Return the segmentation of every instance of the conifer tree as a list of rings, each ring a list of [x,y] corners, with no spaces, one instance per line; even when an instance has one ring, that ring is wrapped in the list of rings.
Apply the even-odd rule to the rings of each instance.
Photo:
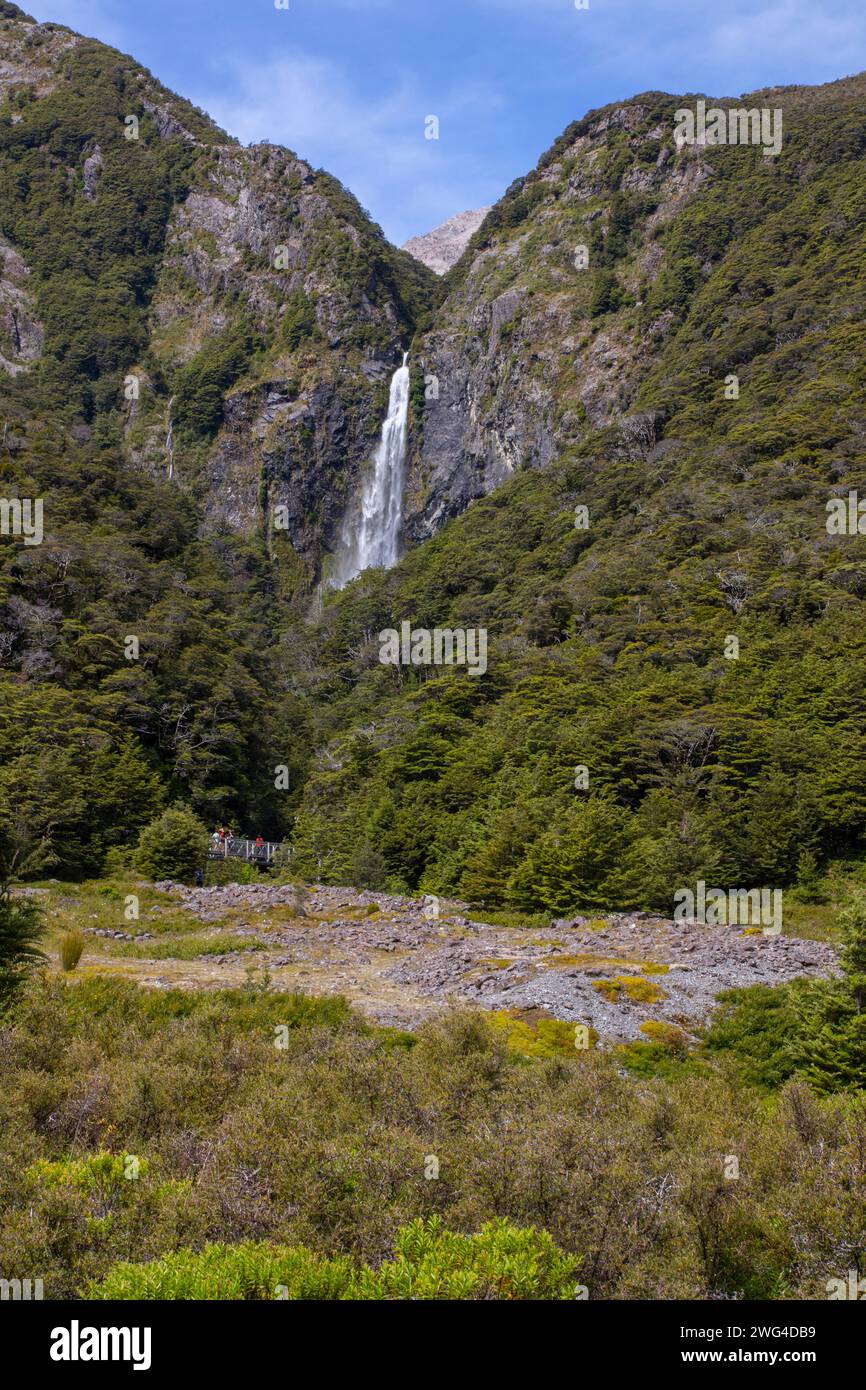
[[[12,895],[9,880],[11,873],[12,854],[8,821],[0,817],[0,1014],[6,1009],[23,984],[28,974],[44,956],[38,945],[43,930],[41,912],[30,899]]]
[[[842,980],[805,988],[800,995],[798,1038],[794,1051],[801,1074],[819,1090],[828,1091],[866,1087],[866,897],[853,901],[842,917],[843,948],[839,959],[843,974]]]

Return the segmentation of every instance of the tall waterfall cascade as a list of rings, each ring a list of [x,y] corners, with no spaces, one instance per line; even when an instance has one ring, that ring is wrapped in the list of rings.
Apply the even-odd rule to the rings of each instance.
[[[382,428],[381,438],[373,459],[373,468],[364,481],[358,498],[347,510],[342,525],[331,583],[334,588],[342,588],[364,570],[375,567],[390,568],[397,562],[399,555],[407,439],[410,375],[407,353],[391,381],[388,414]]]

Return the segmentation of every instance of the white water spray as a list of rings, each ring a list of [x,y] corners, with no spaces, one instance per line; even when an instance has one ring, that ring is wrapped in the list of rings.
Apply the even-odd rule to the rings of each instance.
[[[174,396],[169,400],[168,407],[169,421],[167,437],[165,443],[165,447],[168,458],[168,477],[170,481],[173,477],[173,426],[172,411],[174,400]]]
[[[373,471],[364,482],[358,502],[349,507],[343,522],[332,582],[333,587],[342,588],[364,570],[373,567],[390,568],[398,561],[399,553],[407,437],[410,376],[407,352],[401,365],[391,380],[388,415],[383,425],[381,438],[373,460]]]

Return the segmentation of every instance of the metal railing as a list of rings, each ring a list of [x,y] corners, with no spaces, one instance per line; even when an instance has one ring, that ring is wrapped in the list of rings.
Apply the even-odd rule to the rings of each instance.
[[[264,842],[260,844],[252,840],[230,836],[222,837],[212,836],[208,855],[208,859],[234,858],[249,862],[270,865],[278,858],[284,858],[288,847],[279,842]]]

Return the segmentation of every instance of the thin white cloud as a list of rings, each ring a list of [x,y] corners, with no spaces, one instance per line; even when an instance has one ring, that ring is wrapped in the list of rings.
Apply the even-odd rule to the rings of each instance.
[[[209,84],[190,95],[228,131],[246,143],[267,139],[288,146],[303,158],[336,174],[374,215],[381,208],[392,209],[384,231],[398,242],[441,221],[443,207],[448,215],[490,200],[503,190],[490,183],[468,143],[453,134],[475,115],[487,121],[502,104],[502,97],[484,80],[456,86],[436,98],[421,92],[415,79],[406,73],[398,77],[391,88],[373,101],[360,92],[341,66],[297,49],[283,56],[262,62],[240,60],[225,64]],[[425,118],[435,114],[440,120],[440,140],[425,139]]]
[[[824,66],[839,72],[853,70],[866,61],[866,10],[862,0],[738,0],[725,0],[724,5],[683,5],[681,0],[589,0],[589,10],[577,11],[573,0],[461,0],[461,4],[488,12],[496,11],[557,27],[559,33],[573,35],[597,70],[617,73],[626,83],[635,67],[646,77],[649,53],[656,70],[676,64],[682,71],[732,69],[728,87],[738,89],[734,69],[750,68],[757,58],[764,68],[794,59],[809,67]]]
[[[271,139],[338,175],[398,243],[462,210],[495,201],[511,178],[525,171],[565,124],[592,108],[651,88],[732,96],[764,85],[823,82],[866,66],[866,7],[863,0],[725,0],[724,5],[683,5],[681,0],[589,0],[590,10],[577,11],[573,0],[438,0],[427,15],[455,44],[454,77],[444,91],[431,79],[442,71],[441,56],[417,43],[396,75],[386,67],[391,51],[407,53],[400,41],[428,0],[291,0],[292,12],[321,19],[327,51],[305,44],[264,59],[255,24],[222,61],[220,9],[232,0],[189,0],[189,10],[210,13],[212,26],[197,58],[189,50],[188,36],[173,66],[150,59],[156,74],[210,112],[220,124],[244,141]],[[146,8],[114,0],[22,0],[37,19],[61,22],[147,60],[144,38],[167,21],[161,0]],[[368,19],[372,33],[395,34],[394,49],[384,40],[375,73],[360,69],[346,17]],[[537,145],[524,140],[536,102],[557,124],[538,129]],[[428,113],[440,116],[443,136],[438,143],[423,139],[423,120]],[[201,63],[192,82],[187,72],[194,61]]]
[[[759,52],[789,58],[809,57],[844,65],[850,55],[852,44],[862,43],[866,29],[863,10],[851,11],[844,5],[837,7],[837,15],[828,14],[826,6],[819,9],[813,0],[783,0],[760,9],[748,8],[738,15],[731,15],[709,28],[709,49],[717,61],[730,62],[745,54]]]

